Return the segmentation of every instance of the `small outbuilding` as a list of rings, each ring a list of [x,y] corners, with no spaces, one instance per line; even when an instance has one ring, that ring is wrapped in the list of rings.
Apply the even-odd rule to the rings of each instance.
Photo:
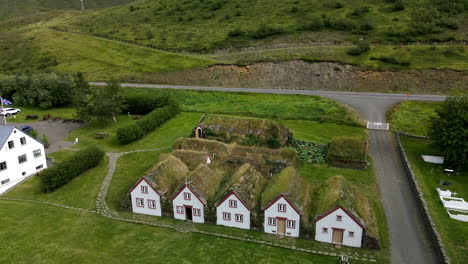
[[[353,247],[361,247],[365,228],[363,224],[350,212],[341,206],[337,206],[315,220],[316,224],[315,240],[323,242],[343,245]]]

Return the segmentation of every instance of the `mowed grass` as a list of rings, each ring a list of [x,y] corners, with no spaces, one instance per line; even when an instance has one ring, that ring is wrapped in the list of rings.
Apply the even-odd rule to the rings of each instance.
[[[432,102],[410,101],[404,101],[392,107],[387,113],[387,119],[390,124],[391,129],[395,131],[401,131],[417,135],[426,136],[428,131],[430,118],[436,115],[435,112],[436,108],[441,105],[441,102]]]
[[[3,228],[0,232],[4,246],[0,247],[0,263],[162,263],[299,263],[324,264],[335,262],[335,257],[316,255],[290,250],[198,234],[177,232],[172,230],[122,222],[106,219],[94,214],[77,212],[45,205],[0,201],[0,221],[9,228]],[[367,263],[356,261],[352,263]]]
[[[412,168],[419,182],[419,186],[427,203],[430,213],[443,242],[445,248],[453,263],[465,263],[468,258],[468,230],[467,223],[456,220],[450,218],[442,204],[435,188],[439,187],[439,180],[450,181],[452,186],[442,187],[458,193],[457,197],[461,197],[468,201],[468,172],[465,171],[459,174],[452,176],[448,176],[444,174],[444,167],[435,164],[425,163],[421,157],[422,154],[429,155],[438,155],[439,153],[430,146],[431,141],[411,138],[402,137],[402,142],[411,163]]]
[[[58,107],[47,109],[40,108],[36,107],[23,106],[11,105],[10,107],[14,108],[18,108],[22,111],[14,117],[8,118],[8,121],[13,122],[25,123],[29,123],[36,122],[42,120],[44,116],[49,115],[53,118],[55,117],[59,117],[63,119],[71,119],[75,118],[75,109],[71,107]],[[40,119],[33,120],[25,118],[28,115],[38,115]]]
[[[173,97],[181,104],[183,111],[193,112],[210,113],[250,116],[257,117],[277,119],[313,120],[317,121],[356,125],[360,123],[356,115],[335,101],[317,96],[289,95],[249,93],[243,93],[208,91],[165,89],[127,88],[130,93],[138,93],[152,95],[168,95]]]
[[[37,176],[32,177],[16,187],[6,194],[4,197],[44,201],[93,210],[95,209],[96,198],[102,182],[107,172],[108,158],[104,157],[102,161],[95,167],[83,173],[62,187],[55,191],[50,193],[42,193],[39,188],[40,180]],[[67,157],[73,155],[74,151],[62,151],[49,155],[55,158],[58,163],[62,161]]]
[[[30,38],[34,39],[34,43],[42,53],[48,54],[56,59],[58,65],[49,67],[49,69],[65,73],[70,73],[83,72],[87,78],[94,80],[106,80],[130,75],[134,76],[138,76],[144,73],[152,73],[174,71],[187,69],[202,68],[215,63],[212,61],[191,56],[154,50],[152,49],[135,46],[94,37],[54,31],[44,28],[35,27],[26,35]]]

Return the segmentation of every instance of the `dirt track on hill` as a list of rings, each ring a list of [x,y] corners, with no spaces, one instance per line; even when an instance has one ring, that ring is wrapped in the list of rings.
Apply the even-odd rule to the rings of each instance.
[[[350,65],[328,62],[307,63],[303,61],[295,60],[284,62],[272,62],[258,63],[246,66],[224,65],[216,65],[204,69],[154,74],[149,74],[137,79],[125,78],[121,81],[128,82],[150,83],[179,85],[236,87],[247,87],[278,89],[311,90],[323,90],[368,92],[416,93],[427,94],[446,94],[450,91],[457,89],[468,91],[468,71],[440,70],[429,69],[421,70],[372,70]]]

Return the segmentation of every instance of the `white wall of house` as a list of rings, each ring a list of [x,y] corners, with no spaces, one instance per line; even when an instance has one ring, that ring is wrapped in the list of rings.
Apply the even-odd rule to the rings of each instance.
[[[157,216],[161,216],[161,210],[160,195],[150,186],[148,182],[143,179],[137,184],[131,192],[132,211],[135,213],[150,215]]]
[[[227,195],[229,196],[216,208],[217,216],[217,225],[220,225],[244,229],[250,229],[250,211],[241,201],[235,194],[232,193]]]
[[[0,153],[0,194],[13,187],[27,177],[32,175],[46,168],[47,168],[46,157],[43,145],[15,127],[3,146],[1,146]],[[25,161],[20,163],[19,156],[25,157]],[[8,143],[12,142],[13,146]]]
[[[361,247],[363,232],[362,227],[353,220],[345,211],[339,208],[317,221],[316,224],[316,232],[315,239],[322,242],[333,243],[333,229],[339,229],[343,231],[343,239],[342,244],[347,246],[356,247]],[[341,221],[339,217],[337,216],[341,216]]]
[[[186,185],[177,195],[173,200],[173,206],[174,218],[180,220],[187,220],[187,210],[191,210],[192,214],[192,221],[196,223],[204,223],[204,205],[197,197],[194,192],[192,192]]]
[[[274,234],[281,234],[280,230],[281,226],[279,224],[280,221],[284,220],[286,225],[284,235],[294,237],[299,237],[300,219],[300,215],[293,207],[284,197],[281,197],[269,207],[264,210],[264,232]],[[285,210],[279,212],[279,205],[285,206]]]

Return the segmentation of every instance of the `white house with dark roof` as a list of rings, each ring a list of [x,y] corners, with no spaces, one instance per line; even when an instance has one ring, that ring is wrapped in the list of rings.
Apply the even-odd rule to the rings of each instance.
[[[361,247],[365,227],[353,214],[341,206],[337,206],[315,220],[316,224],[315,240],[328,243],[339,244],[354,247]]]
[[[46,158],[45,154],[44,147],[40,142],[13,126],[8,126],[0,125],[0,194],[15,186],[27,177],[47,168]]]
[[[216,206],[217,221],[217,225],[220,225],[244,229],[250,229],[250,221],[251,209],[238,194],[234,190],[224,197]]]
[[[132,207],[132,212],[142,214],[157,216],[162,216],[161,203],[161,197],[160,193],[156,189],[156,185],[150,177],[145,176],[140,179],[130,190],[130,194]]]
[[[172,200],[173,206],[174,218],[180,220],[187,220],[192,221],[196,223],[204,223],[204,209],[206,205],[206,201],[188,184],[184,184],[174,196]]]
[[[288,198],[285,194],[280,194],[263,209],[264,213],[264,232],[267,233],[295,237],[299,237],[300,219],[302,214],[300,210]]]

